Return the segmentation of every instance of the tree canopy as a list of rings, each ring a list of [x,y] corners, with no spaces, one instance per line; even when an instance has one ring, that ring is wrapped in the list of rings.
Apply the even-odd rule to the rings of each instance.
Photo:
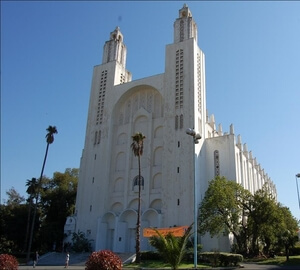
[[[40,192],[41,199],[37,206],[37,216],[34,227],[36,232],[33,241],[33,248],[40,250],[47,250],[51,249],[55,241],[58,248],[62,246],[64,235],[64,226],[67,216],[72,215],[74,211],[77,188],[79,169],[66,169],[64,173],[59,172],[55,172],[52,178],[42,177]],[[1,233],[0,242],[0,253],[8,253],[25,251],[29,237],[29,224],[33,217],[33,199],[35,198],[37,190],[37,179],[33,178],[26,181],[28,197],[26,201],[13,187],[7,192],[8,198],[6,204],[0,205],[0,229]]]
[[[201,203],[199,211],[199,231],[202,235],[208,233],[212,236],[216,236],[221,234],[225,235],[230,233],[234,235],[235,243],[232,247],[235,252],[255,255],[261,252],[269,253],[270,250],[280,249],[280,247],[286,247],[280,239],[287,239],[289,248],[296,243],[291,240],[295,237],[298,226],[297,221],[292,215],[289,209],[280,205],[274,198],[266,185],[252,194],[238,183],[228,180],[224,177],[217,177],[209,182],[209,186]],[[288,232],[292,235],[287,238]],[[285,237],[281,234],[285,231]]]

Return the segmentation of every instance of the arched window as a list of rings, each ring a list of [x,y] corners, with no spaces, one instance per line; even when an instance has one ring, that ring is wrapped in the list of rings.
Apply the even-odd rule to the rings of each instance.
[[[137,185],[138,188],[139,184],[139,178],[138,174],[135,178],[134,176],[133,183],[133,191]],[[143,190],[144,188],[144,179],[142,175],[140,179],[141,179],[141,186]]]

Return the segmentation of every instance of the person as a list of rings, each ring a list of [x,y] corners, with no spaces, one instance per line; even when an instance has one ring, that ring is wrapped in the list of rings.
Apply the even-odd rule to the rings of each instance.
[[[34,269],[36,265],[37,265],[39,257],[38,251],[36,251],[36,252],[33,256],[33,267]]]
[[[69,260],[70,256],[68,251],[67,253],[65,263],[65,268],[68,268],[69,264]]]

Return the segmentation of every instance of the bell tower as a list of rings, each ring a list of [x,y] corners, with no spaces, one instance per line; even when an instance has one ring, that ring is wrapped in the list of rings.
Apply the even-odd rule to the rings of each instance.
[[[182,42],[183,41],[192,38],[194,38],[197,44],[197,26],[195,22],[192,17],[192,14],[190,10],[186,4],[184,4],[184,5],[179,11],[179,16],[174,23],[174,43]]]
[[[114,31],[110,33],[110,40],[106,41],[104,47],[102,60],[102,64],[108,63],[114,61],[116,61],[124,67],[126,66],[126,56],[127,50],[125,45],[123,42],[123,36],[118,26]]]

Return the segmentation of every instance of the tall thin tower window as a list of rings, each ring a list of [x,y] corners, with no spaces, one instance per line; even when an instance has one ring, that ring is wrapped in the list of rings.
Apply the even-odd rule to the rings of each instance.
[[[184,77],[183,66],[184,68],[183,54],[183,50],[181,49],[176,51],[176,63],[175,70],[176,74],[175,79],[176,77],[175,88],[175,107],[176,109],[183,108],[183,93]]]
[[[180,22],[180,41],[183,41],[184,39],[184,22],[182,19]]]
[[[214,152],[214,164],[215,172],[215,176],[219,176],[220,174],[220,165],[219,156],[219,152],[220,151],[216,150]]]
[[[201,57],[198,53],[197,55],[197,79],[198,101],[198,112],[201,113],[202,108],[202,104],[201,87]]]
[[[96,121],[96,125],[101,124],[102,124],[103,120],[103,116],[105,97],[106,88],[107,78],[107,70],[103,70],[101,74],[101,78],[100,82],[98,98],[97,112]]]

